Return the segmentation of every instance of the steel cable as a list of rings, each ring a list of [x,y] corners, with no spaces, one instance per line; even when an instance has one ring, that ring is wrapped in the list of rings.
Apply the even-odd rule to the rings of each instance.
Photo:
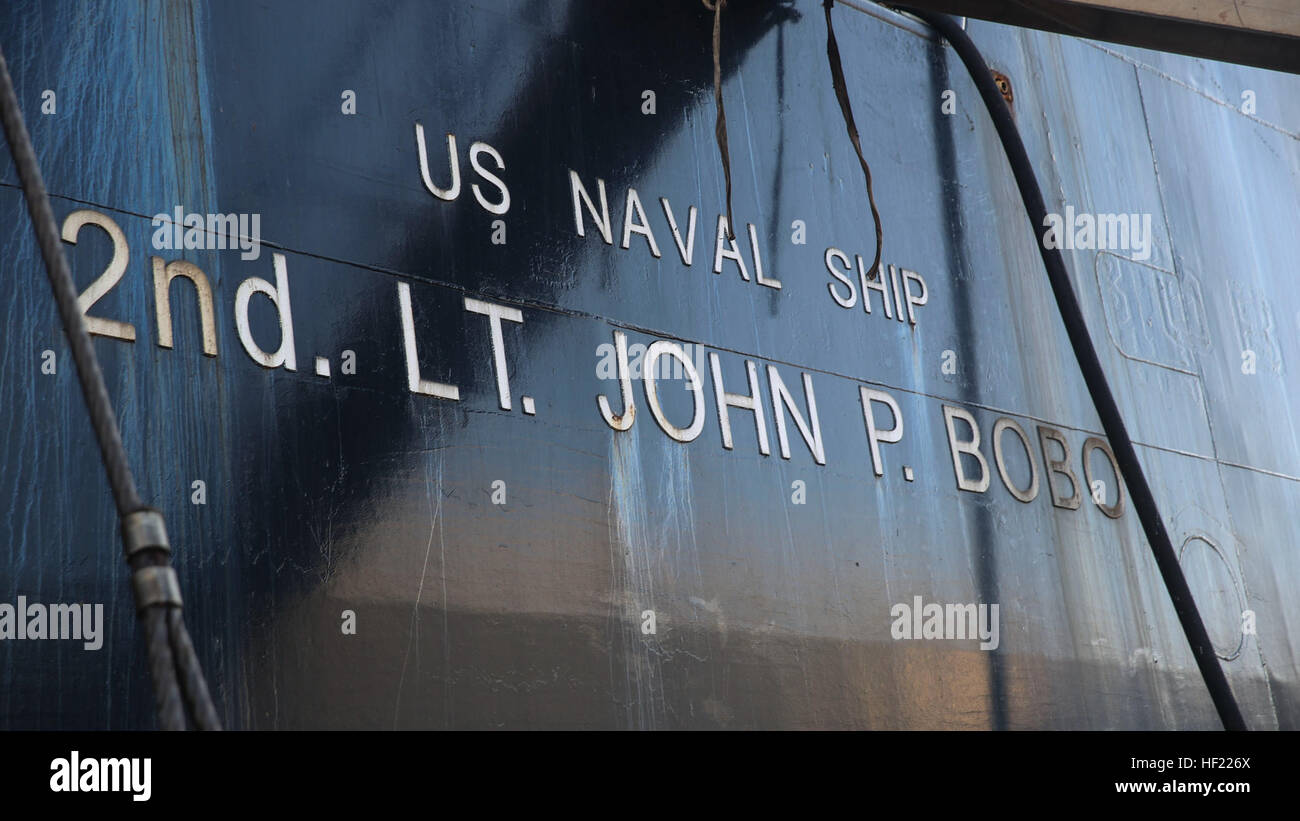
[[[883,244],[883,230],[882,221],[874,197],[872,175],[861,146],[859,131],[856,126],[849,98],[839,50],[833,27],[831,12],[834,0],[824,0],[823,5],[827,30],[827,55],[832,77],[833,86],[850,139],[865,177],[869,204],[875,228],[876,249],[872,265],[867,277],[874,280],[878,278]]]
[[[144,631],[159,727],[166,730],[184,730],[186,711],[201,729],[221,729],[181,614],[180,598],[160,513],[146,507],[139,496],[123,446],[116,416],[84,321],[50,202],[3,54],[0,49],[0,117],[22,187],[64,331],[68,338],[83,397],[89,414],[123,532],[137,610]]]
[[[715,134],[720,153],[725,179],[728,239],[734,241],[735,237],[732,210],[732,180],[725,110],[723,101],[720,53],[720,37],[721,15],[727,0],[701,0],[706,9],[714,13],[712,40],[713,74],[716,110]]]

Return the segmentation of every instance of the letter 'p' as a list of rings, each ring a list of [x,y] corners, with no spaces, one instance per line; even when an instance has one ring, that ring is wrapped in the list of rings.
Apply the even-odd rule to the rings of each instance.
[[[878,477],[883,475],[883,470],[879,442],[896,443],[901,440],[904,429],[903,419],[898,404],[890,394],[860,385],[860,393],[865,423],[869,440],[874,473]],[[872,407],[872,401],[886,405],[891,410],[894,425],[889,429],[881,431],[877,428]]]

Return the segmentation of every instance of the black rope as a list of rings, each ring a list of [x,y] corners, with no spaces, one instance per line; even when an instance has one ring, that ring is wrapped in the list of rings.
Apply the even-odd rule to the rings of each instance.
[[[992,76],[992,72],[967,34],[949,16],[905,7],[896,7],[929,23],[952,45],[972,77],[997,130],[1017,182],[1029,218],[1033,221],[1039,248],[1061,316],[1087,386],[1117,460],[1167,590],[1225,730],[1247,730],[1245,722],[1215,653],[1135,450],[1095,350],[1060,250],[1046,245],[1038,227],[1047,225],[1046,207],[1031,164],[1010,111]]]
[[[725,177],[728,239],[733,242],[735,238],[732,210],[732,181],[725,111],[723,100],[720,54],[720,37],[721,13],[728,0],[702,0],[703,6],[714,13],[712,44],[715,99],[717,112],[715,128],[715,133]]]
[[[861,146],[860,137],[852,112],[840,55],[832,24],[831,11],[834,0],[824,0],[824,10],[827,29],[827,54],[832,76],[833,87],[843,115],[850,140],[853,146],[865,177],[869,204],[875,228],[876,246],[875,255],[867,277],[874,280],[878,278],[882,251],[883,237],[882,221],[874,197],[872,176]]]
[[[45,186],[3,54],[0,49],[0,118],[17,170],[64,330],[68,338],[81,388],[127,544],[133,591],[145,637],[159,726],[167,730],[184,730],[186,711],[201,729],[221,729],[182,617],[179,594],[160,514],[145,507],[138,493],[122,443],[116,416],[86,327]],[[125,526],[128,519],[140,514],[156,517],[156,539],[132,545]]]

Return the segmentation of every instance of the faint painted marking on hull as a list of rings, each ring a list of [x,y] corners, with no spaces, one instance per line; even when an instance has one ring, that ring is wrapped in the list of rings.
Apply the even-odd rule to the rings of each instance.
[[[1188,278],[1186,290],[1174,273],[1148,264],[1103,251],[1096,254],[1094,271],[1103,304],[1107,331],[1113,345],[1125,358],[1196,376],[1195,348],[1208,349],[1208,334],[1204,326],[1205,311],[1198,280]]]

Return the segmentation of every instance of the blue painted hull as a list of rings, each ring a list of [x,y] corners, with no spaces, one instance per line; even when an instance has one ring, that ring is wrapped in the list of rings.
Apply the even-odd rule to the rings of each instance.
[[[722,18],[722,59],[739,263],[715,253],[726,193],[714,133],[710,13],[686,0],[644,11],[601,2],[11,3],[0,15],[0,35],[59,219],[85,208],[120,225],[130,255],[123,278],[90,313],[134,325],[136,340],[95,340],[143,495],[167,515],[190,628],[224,722],[234,728],[1217,728],[1217,719],[1131,507],[1110,518],[1119,488],[1102,450],[1084,448],[1101,428],[1066,339],[1008,166],[972,83],[953,54],[902,17],[836,8],[837,35],[884,225],[884,263],[925,278],[924,304],[887,284],[897,319],[851,267],[875,250],[864,185],[831,89],[820,3],[731,2]],[[1300,269],[1300,78],[973,22],[971,36],[1013,87],[1016,117],[1052,210],[1151,216],[1147,249],[1072,248],[1065,255],[1093,335],[1236,697],[1252,728],[1300,727],[1300,562],[1292,514],[1300,504],[1295,271]],[[0,641],[0,728],[151,727],[151,700],[112,505],[9,156],[0,157],[0,408],[0,601],[103,602],[107,627],[99,651],[71,641]],[[237,291],[252,276],[275,284],[279,254],[290,294],[297,369],[259,365],[240,338]],[[636,422],[623,432],[604,419],[596,397],[622,410],[619,381],[604,370],[619,332],[630,346],[677,342],[699,374],[660,380],[661,423],[641,378],[632,382]],[[999,605],[999,644],[897,637],[895,606],[923,602]],[[258,214],[260,251],[160,247],[156,214]],[[170,286],[174,347],[161,347],[152,258],[196,264],[213,288],[216,356],[206,356],[192,284]],[[882,474],[875,473],[861,389],[891,395],[905,424],[900,442],[878,441]],[[979,460],[953,455],[944,407],[965,411],[981,429],[986,491],[961,490]],[[81,288],[105,271],[114,252],[106,232],[89,226],[66,248]],[[408,286],[419,379],[458,387],[455,401],[412,390],[398,285]],[[710,353],[730,394],[745,394],[753,362],[764,416],[732,405],[725,447]],[[504,409],[489,318],[466,308],[466,298],[519,311],[500,322],[511,407]],[[251,297],[247,333],[268,353],[284,335],[273,301]],[[457,135],[459,196],[441,200],[422,176],[414,125],[423,125],[432,186],[450,186],[447,133]],[[1071,459],[1080,505],[1057,505],[1071,489],[1040,429],[1058,432]],[[510,190],[509,210],[494,214],[501,192],[469,162],[475,141],[498,152],[475,155]],[[573,171],[599,214],[599,179],[611,214],[609,243],[573,187]],[[699,209],[692,255],[675,240],[660,198],[668,199],[685,244],[688,209]],[[996,419],[1024,430],[1028,449],[1003,430],[1001,463],[992,448]],[[822,460],[790,408],[809,420],[812,384]],[[687,443],[671,436],[699,417],[704,427]],[[626,218],[631,187],[643,215]],[[1014,496],[1035,475],[1034,499]],[[878,431],[892,417],[874,402]]]

